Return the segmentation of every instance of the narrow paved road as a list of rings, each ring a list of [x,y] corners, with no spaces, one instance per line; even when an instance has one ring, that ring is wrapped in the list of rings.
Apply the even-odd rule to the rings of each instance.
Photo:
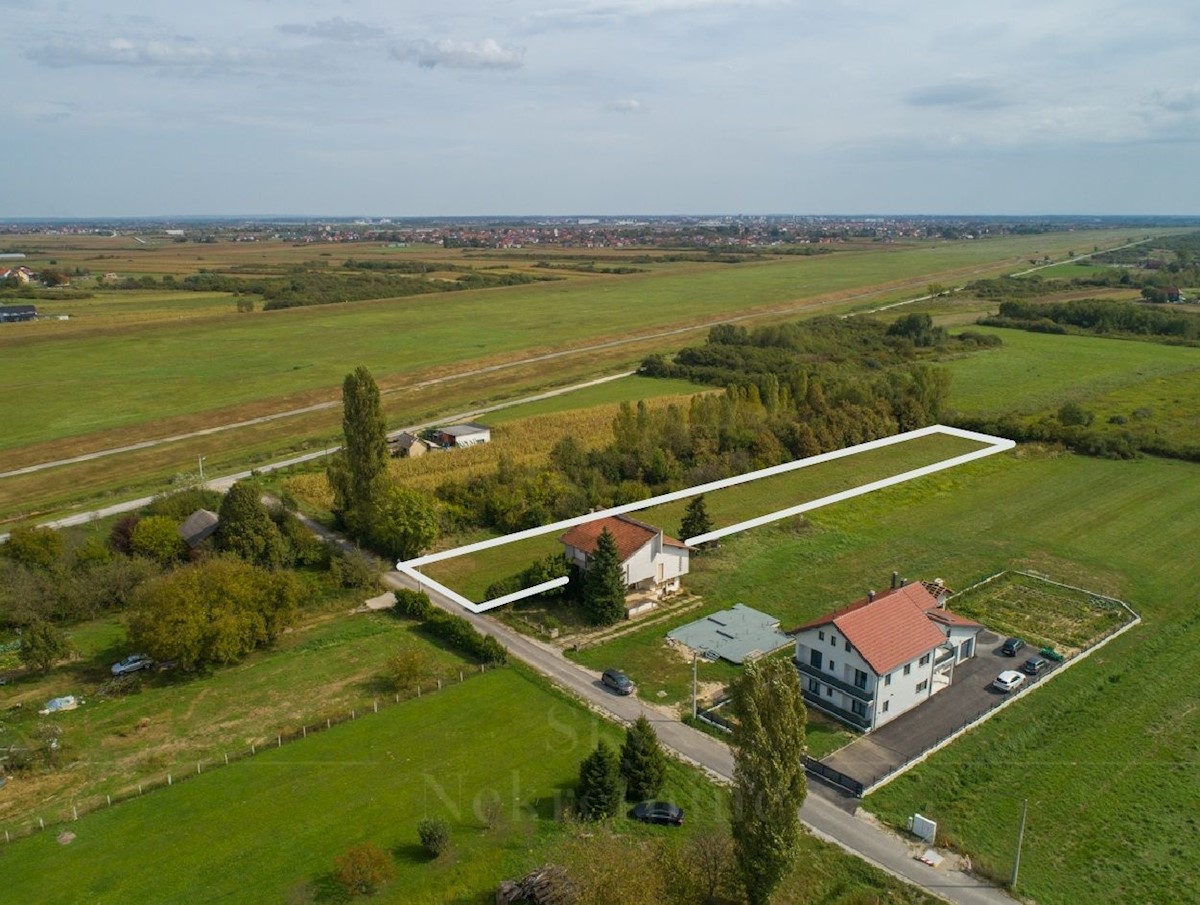
[[[513,655],[587,703],[590,707],[629,723],[645,712],[664,745],[686,760],[698,765],[720,781],[731,782],[733,774],[733,756],[728,744],[678,722],[675,715],[633,696],[621,697],[608,692],[600,682],[600,675],[566,659],[558,649],[523,635],[487,617],[471,613],[423,587],[435,604],[470,621],[482,633],[494,635]],[[935,869],[915,860],[905,842],[850,813],[847,800],[813,781],[801,812],[802,821],[819,837],[834,843],[890,873],[948,901],[962,905],[1013,905],[1014,900],[998,889],[962,872]],[[417,589],[415,582],[399,572],[390,572],[383,577],[391,587]]]

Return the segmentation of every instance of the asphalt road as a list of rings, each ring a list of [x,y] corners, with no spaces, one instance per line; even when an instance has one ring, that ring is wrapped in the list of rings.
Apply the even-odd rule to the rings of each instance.
[[[624,697],[613,694],[601,684],[599,674],[565,658],[558,649],[523,635],[483,615],[474,614],[422,586],[435,604],[468,620],[481,632],[495,636],[516,657],[605,715],[630,723],[643,713],[652,722],[662,743],[683,759],[702,768],[720,782],[732,782],[733,756],[728,744],[683,724],[670,712],[632,696]],[[931,868],[916,859],[906,842],[853,815],[853,802],[810,779],[809,793],[801,810],[801,819],[817,836],[836,844],[888,872],[950,902],[971,905],[1012,905],[1014,900],[1001,890],[960,871]],[[397,571],[385,574],[384,581],[394,588],[417,589],[415,582]]]

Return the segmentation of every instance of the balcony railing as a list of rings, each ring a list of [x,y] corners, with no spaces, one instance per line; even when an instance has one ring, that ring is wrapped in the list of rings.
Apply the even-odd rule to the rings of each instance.
[[[823,711],[857,728],[865,731],[870,729],[870,722],[868,718],[830,703],[827,697],[811,692],[806,687],[803,692],[804,700],[816,709]]]
[[[874,692],[870,690],[861,688],[822,671],[806,663],[794,660],[796,667],[802,675],[813,678],[840,690],[865,703],[870,704],[874,699]]]

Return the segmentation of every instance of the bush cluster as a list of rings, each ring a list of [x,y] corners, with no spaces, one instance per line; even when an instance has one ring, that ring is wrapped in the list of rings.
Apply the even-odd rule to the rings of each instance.
[[[402,589],[395,592],[396,604],[395,609],[396,615],[419,620],[422,624],[422,628],[457,651],[486,664],[504,664],[507,660],[507,651],[495,638],[481,634],[465,619],[435,607],[425,593]]]

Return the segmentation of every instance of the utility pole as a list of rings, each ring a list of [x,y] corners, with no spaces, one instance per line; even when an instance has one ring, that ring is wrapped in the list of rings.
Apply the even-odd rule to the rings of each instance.
[[[697,697],[697,654],[693,650],[693,660],[692,664],[693,668],[692,685],[692,714],[693,720],[697,719],[698,710]]]
[[[1025,829],[1028,799],[1023,799],[1022,811],[1013,870],[1010,885],[1010,889],[1014,891],[1017,887],[1023,838]]]

